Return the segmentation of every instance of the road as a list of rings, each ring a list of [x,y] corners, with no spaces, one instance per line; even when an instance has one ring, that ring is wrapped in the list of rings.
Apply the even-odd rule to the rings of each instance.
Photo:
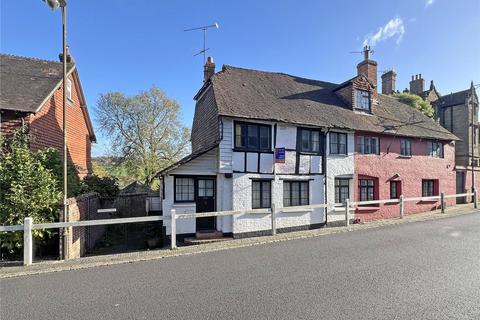
[[[1,280],[0,319],[223,319],[480,319],[480,213],[476,213],[432,221],[419,222],[293,241],[143,262]]]

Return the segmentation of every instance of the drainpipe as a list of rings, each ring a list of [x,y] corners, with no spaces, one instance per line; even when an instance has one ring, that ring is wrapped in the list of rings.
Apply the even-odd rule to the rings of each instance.
[[[327,167],[327,136],[329,132],[328,128],[324,136],[323,157],[324,157],[322,162],[324,173],[324,204],[326,204],[327,205],[324,210],[325,210],[325,225],[326,227],[328,223],[328,196],[327,198],[328,185],[327,180],[328,182]]]

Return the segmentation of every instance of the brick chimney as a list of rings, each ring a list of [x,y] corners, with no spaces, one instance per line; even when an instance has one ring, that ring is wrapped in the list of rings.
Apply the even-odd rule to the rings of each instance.
[[[357,71],[358,75],[364,74],[373,84],[375,86],[375,90],[374,94],[378,93],[377,92],[377,62],[373,60],[370,59],[370,55],[372,51],[370,47],[368,45],[364,47],[364,60],[357,65]]]
[[[382,74],[381,79],[382,77],[382,94],[389,95],[393,94],[395,92],[396,88],[396,76],[397,76],[396,72],[392,69]]]
[[[214,75],[215,73],[215,64],[212,57],[208,57],[204,67],[204,82],[205,82],[210,79],[210,77]]]
[[[425,80],[423,79],[421,74],[417,74],[419,75],[412,76],[412,79],[409,84],[410,84],[410,93],[414,94],[419,95],[425,91]]]
[[[70,63],[74,61],[72,55],[71,57],[69,46],[66,47],[67,63]],[[60,52],[59,57],[60,62],[63,62],[63,53],[61,53]]]

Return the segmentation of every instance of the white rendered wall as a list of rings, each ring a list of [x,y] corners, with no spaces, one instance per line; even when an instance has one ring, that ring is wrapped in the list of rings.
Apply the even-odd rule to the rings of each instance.
[[[309,181],[309,193],[310,204],[322,204],[324,199],[323,188],[323,176],[319,175],[309,176],[302,176],[282,175],[278,174],[272,184],[272,202],[275,203],[277,210],[277,228],[282,228],[302,226],[321,223],[325,222],[324,209],[306,210],[300,210],[296,212],[282,212],[283,202],[283,179],[291,181]],[[252,179],[264,179],[273,178],[273,175],[257,174],[249,174],[233,173],[233,210],[248,210],[252,209]],[[260,214],[256,215],[248,214],[243,215],[236,215],[233,219],[233,234],[258,231],[271,230],[271,216],[268,214]]]

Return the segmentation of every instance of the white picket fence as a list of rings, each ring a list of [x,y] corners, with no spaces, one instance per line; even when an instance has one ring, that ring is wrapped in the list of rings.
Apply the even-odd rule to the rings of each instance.
[[[13,231],[24,231],[24,265],[31,265],[33,261],[33,247],[32,230],[41,229],[51,229],[73,227],[82,227],[104,225],[134,223],[171,220],[171,250],[177,249],[176,232],[176,221],[179,219],[187,219],[205,217],[209,217],[228,216],[250,214],[267,214],[271,216],[271,232],[273,236],[277,233],[276,220],[277,209],[272,204],[272,208],[232,211],[206,212],[199,213],[177,214],[173,208],[170,216],[152,216],[125,218],[90,220],[71,222],[58,222],[34,224],[32,217],[25,217],[23,225],[4,226],[0,226],[0,232]],[[475,189],[473,193],[468,193],[445,195],[442,192],[440,196],[424,197],[411,197],[407,198],[401,195],[399,199],[392,199],[354,202],[347,199],[344,204],[320,204],[279,208],[283,212],[292,212],[320,208],[328,208],[328,211],[339,212],[344,216],[345,225],[348,226],[350,221],[350,213],[356,206],[384,204],[389,203],[399,203],[399,218],[403,218],[404,214],[404,203],[411,201],[440,201],[442,213],[446,207],[445,199],[449,198],[466,197],[473,196],[473,206],[477,209],[477,193]]]

